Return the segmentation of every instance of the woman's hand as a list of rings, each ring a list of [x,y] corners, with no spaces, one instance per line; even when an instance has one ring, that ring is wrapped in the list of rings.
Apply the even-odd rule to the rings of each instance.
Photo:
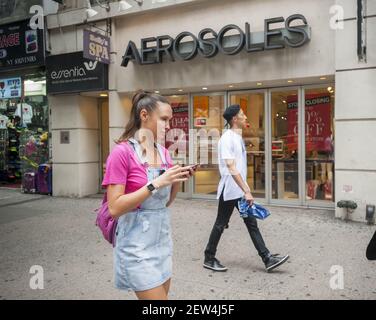
[[[182,182],[187,181],[189,177],[192,173],[192,169],[188,166],[182,167],[178,165],[175,165],[175,166],[169,169],[159,177],[152,181],[153,185],[154,185],[158,188],[159,188],[171,185],[175,183],[176,182]]]

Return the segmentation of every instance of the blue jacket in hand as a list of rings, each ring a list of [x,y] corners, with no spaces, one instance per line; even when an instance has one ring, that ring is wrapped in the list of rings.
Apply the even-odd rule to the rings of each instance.
[[[255,217],[255,218],[263,220],[269,216],[270,214],[269,210],[260,205],[261,204],[253,203],[251,207],[247,201],[246,201],[244,197],[238,201],[238,204],[240,215],[243,218],[251,216]]]

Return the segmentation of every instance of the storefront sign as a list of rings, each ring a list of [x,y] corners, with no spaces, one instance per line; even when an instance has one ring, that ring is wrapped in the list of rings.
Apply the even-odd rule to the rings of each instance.
[[[22,85],[20,76],[16,78],[14,78],[0,79],[0,98],[5,98],[3,99],[12,98],[17,98],[21,97]]]
[[[95,61],[88,60],[83,57],[83,51],[78,52],[46,57],[47,89],[48,94],[65,93],[108,90],[108,65]]]
[[[306,94],[305,101],[306,143],[306,151],[320,151],[329,153],[329,154],[333,152],[331,125],[330,118],[331,120],[331,101],[330,94],[323,93],[319,94]],[[298,150],[298,105],[297,96],[289,96],[287,99],[288,112],[287,110],[288,133],[287,144],[289,150]]]
[[[109,37],[104,36],[98,33],[93,32],[89,30],[84,30],[84,37],[83,35],[84,43],[83,48],[84,52],[83,56],[88,59],[101,62],[103,63],[110,64],[110,59],[109,55],[110,51],[110,41]]]
[[[44,41],[43,30],[40,29],[32,30],[29,25],[29,20],[13,23],[0,26],[0,71],[4,71],[24,67],[35,66],[44,64]]]
[[[188,134],[189,126],[188,105],[187,103],[171,103],[171,105],[173,113],[173,117],[170,122],[170,128],[173,129],[181,129],[187,134]]]
[[[224,26],[218,33],[210,28],[206,28],[200,31],[197,36],[189,32],[183,32],[177,35],[174,40],[170,35],[165,35],[141,39],[141,48],[139,51],[134,42],[129,40],[121,65],[126,67],[130,60],[142,65],[162,63],[164,56],[173,62],[176,58],[184,60],[190,60],[199,55],[209,59],[216,56],[219,51],[224,54],[229,55],[234,55],[245,49],[246,52],[250,52],[283,48],[287,46],[294,48],[300,47],[307,43],[310,39],[310,30],[305,17],[299,14],[295,14],[288,17],[286,20],[282,17],[271,18],[264,21],[264,32],[251,34],[250,28],[250,24],[246,22],[244,31],[238,26],[233,24]],[[271,24],[284,23],[285,29],[272,29]],[[225,36],[226,33],[236,30],[237,35]],[[294,25],[295,20],[303,21],[303,25]],[[189,42],[182,42],[186,38],[192,38]]]
[[[189,121],[188,104],[184,102],[179,103],[171,103],[173,113],[173,117],[170,121],[170,129],[167,135],[166,140],[166,148],[168,148],[174,143],[177,141],[181,148],[186,151],[187,146],[187,142],[189,131]],[[176,152],[179,150],[175,150]]]

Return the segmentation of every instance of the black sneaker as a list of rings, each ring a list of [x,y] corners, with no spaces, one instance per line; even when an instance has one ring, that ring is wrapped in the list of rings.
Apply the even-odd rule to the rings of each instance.
[[[215,258],[211,258],[213,259],[205,259],[203,266],[205,268],[210,269],[214,271],[217,271],[222,272],[227,271],[228,268],[220,264],[220,262]]]
[[[289,255],[282,256],[276,255],[278,254],[274,254],[272,255],[271,255],[264,261],[267,272],[269,272],[286,262],[289,258]]]

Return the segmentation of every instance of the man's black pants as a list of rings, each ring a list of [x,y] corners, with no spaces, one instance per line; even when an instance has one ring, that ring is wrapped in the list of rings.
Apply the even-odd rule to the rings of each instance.
[[[216,252],[219,241],[224,230],[228,225],[231,216],[235,206],[239,212],[238,203],[238,199],[224,201],[223,196],[223,190],[219,200],[218,211],[216,220],[212,229],[209,240],[205,252],[205,259],[211,259],[215,257]],[[269,251],[266,247],[263,239],[259,229],[257,225],[257,220],[253,217],[247,217],[243,219],[245,224],[247,228],[253,243],[260,257],[263,259],[269,255]]]

